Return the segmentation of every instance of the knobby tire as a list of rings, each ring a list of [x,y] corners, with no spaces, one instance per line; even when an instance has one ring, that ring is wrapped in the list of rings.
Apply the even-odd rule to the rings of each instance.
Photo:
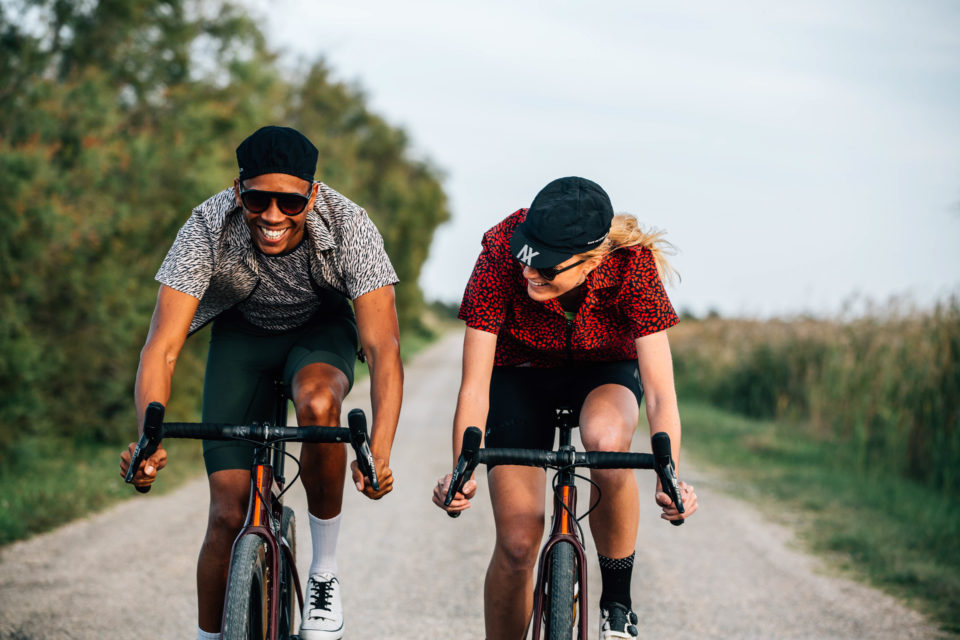
[[[227,595],[222,634],[222,640],[265,640],[265,590],[268,586],[266,560],[266,543],[256,534],[249,534],[242,537],[236,548],[231,563],[231,570],[229,582],[227,586]]]
[[[570,543],[561,541],[552,548],[549,558],[550,572],[546,606],[546,640],[572,640],[576,614],[575,587],[579,576],[574,548]]]

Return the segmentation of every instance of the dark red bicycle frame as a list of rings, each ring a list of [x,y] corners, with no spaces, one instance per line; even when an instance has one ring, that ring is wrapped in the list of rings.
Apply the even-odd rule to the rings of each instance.
[[[539,640],[542,627],[543,606],[550,578],[550,553],[558,543],[568,543],[575,549],[579,576],[579,638],[588,638],[588,618],[585,607],[587,601],[587,578],[585,549],[579,536],[579,527],[575,517],[576,512],[577,490],[573,469],[562,469],[558,472],[558,483],[554,489],[553,504],[553,519],[551,532],[540,553],[533,616],[531,620],[533,625],[533,640]],[[559,442],[560,451],[566,449],[573,452],[571,444],[572,412],[566,413],[558,412]]]
[[[291,572],[299,606],[302,611],[303,597],[292,548],[281,536],[283,503],[277,499],[284,487],[283,468],[284,458],[283,443],[270,447],[258,446],[251,475],[250,495],[245,522],[234,541],[231,553],[231,562],[227,578],[228,586],[234,568],[232,561],[237,546],[242,538],[249,534],[260,536],[266,542],[266,558],[269,568],[270,607],[267,613],[267,632],[265,637],[269,639],[278,638],[280,617],[280,595],[281,569],[280,554],[284,554]],[[282,387],[278,387],[276,413],[277,425],[285,425],[287,416],[287,399],[282,392]],[[270,451],[274,454],[272,463],[268,462]],[[223,611],[226,616],[227,603],[225,598]],[[278,491],[275,496],[273,489],[275,485]],[[275,522],[277,532],[272,531]],[[223,619],[221,629],[226,624]]]
[[[560,542],[569,543],[576,551],[580,590],[578,595],[580,611],[578,624],[581,638],[587,638],[587,630],[588,620],[583,607],[587,600],[586,558],[584,549],[579,537],[575,520],[570,514],[575,513],[577,488],[571,485],[563,485],[557,487],[554,497],[554,521],[552,530],[548,540],[541,551],[538,564],[537,589],[535,596],[534,611],[532,620],[534,625],[533,640],[539,640],[542,626],[543,602],[547,594],[546,588],[550,578],[548,561],[550,551]],[[564,505],[570,509],[569,513],[565,510]]]

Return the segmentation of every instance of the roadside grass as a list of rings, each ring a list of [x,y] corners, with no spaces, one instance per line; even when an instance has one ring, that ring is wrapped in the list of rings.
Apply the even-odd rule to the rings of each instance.
[[[10,464],[0,471],[0,546],[56,527],[93,512],[99,511],[120,500],[137,494],[123,482],[119,472],[119,460],[123,445],[77,442],[67,438],[27,437],[16,442]],[[163,443],[169,454],[170,461],[152,490],[158,493],[167,492],[196,476],[202,465],[201,444],[196,441],[172,441]]]
[[[700,463],[712,467],[737,486],[737,492],[753,502],[766,513],[796,529],[803,544],[829,559],[828,565],[849,576],[871,583],[929,616],[946,631],[960,633],[960,503],[895,475],[865,474],[856,471],[856,464],[844,465],[845,451],[838,445],[811,439],[804,430],[783,422],[750,419],[692,400],[681,400],[684,429],[684,450]]]
[[[21,438],[13,444],[7,464],[0,467],[0,546],[49,530],[105,508],[119,501],[140,495],[122,481],[119,472],[119,457],[125,443],[97,443],[64,437],[29,435]],[[203,473],[203,461],[200,441],[170,440],[164,442],[170,461],[151,491],[158,493],[168,492]],[[433,333],[412,332],[402,340],[401,351],[405,362],[436,339],[452,324],[437,322]],[[189,402],[181,402],[183,420],[199,419],[199,406],[192,409]],[[174,395],[186,396],[189,384],[183,379],[175,380]],[[360,380],[368,375],[368,367],[358,362],[355,379]]]

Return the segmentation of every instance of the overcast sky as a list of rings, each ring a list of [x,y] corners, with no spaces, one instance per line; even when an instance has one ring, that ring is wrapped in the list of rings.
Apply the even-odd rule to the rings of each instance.
[[[664,229],[681,252],[673,259],[683,281],[668,291],[677,309],[747,315],[832,314],[854,297],[882,302],[906,293],[923,306],[960,290],[960,3],[944,1],[872,0],[789,2],[616,0],[529,2],[520,0],[468,3],[451,0],[275,0],[248,0],[262,17],[273,48],[286,51],[286,62],[323,56],[338,79],[361,86],[373,110],[409,133],[416,153],[441,168],[454,219],[438,231],[420,282],[428,298],[458,301],[472,268],[483,231],[529,201],[550,179],[581,174],[606,188],[616,210],[632,213],[644,224]]]

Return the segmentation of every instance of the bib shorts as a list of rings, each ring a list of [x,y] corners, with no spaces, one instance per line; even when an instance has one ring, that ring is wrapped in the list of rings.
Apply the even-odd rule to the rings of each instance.
[[[204,422],[243,424],[273,421],[276,398],[275,381],[282,380],[287,397],[292,397],[291,384],[297,372],[305,366],[314,363],[326,363],[344,372],[352,389],[359,340],[353,311],[343,297],[335,307],[315,316],[303,326],[283,332],[270,332],[248,323],[236,311],[228,311],[213,321],[203,389],[202,418]],[[224,469],[249,469],[252,465],[254,444],[235,441],[203,441],[203,448],[205,464],[208,475]]]

